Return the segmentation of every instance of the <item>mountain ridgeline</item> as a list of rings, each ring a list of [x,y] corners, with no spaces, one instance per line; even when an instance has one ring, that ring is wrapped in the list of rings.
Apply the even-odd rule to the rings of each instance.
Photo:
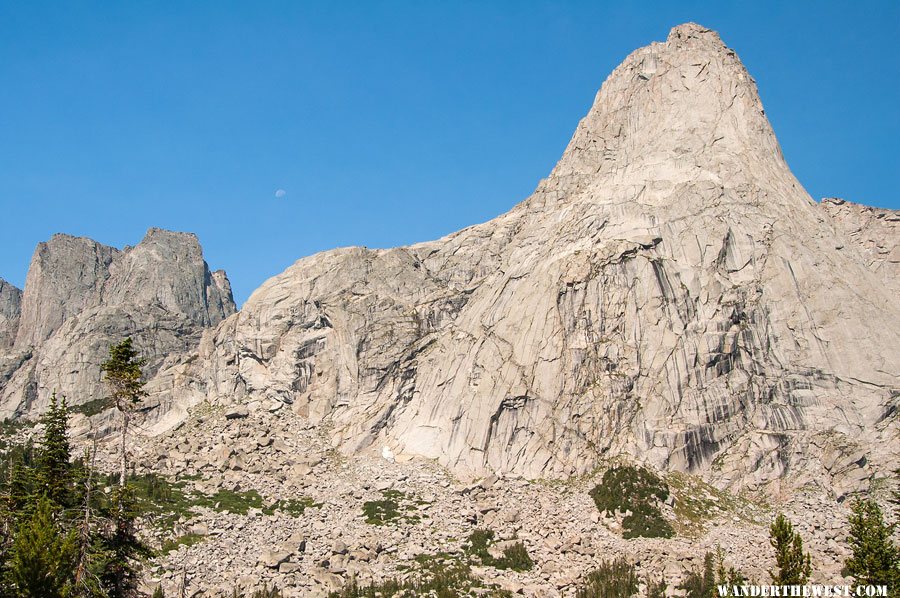
[[[657,469],[698,472],[716,485],[738,489],[782,482],[795,486],[819,482],[841,496],[898,466],[900,439],[900,214],[833,200],[815,203],[788,169],[752,78],[716,33],[692,23],[674,27],[666,41],[635,50],[605,81],[556,167],[528,198],[504,215],[435,241],[387,250],[342,248],[302,259],[258,289],[237,313],[225,273],[209,271],[195,236],[152,229],[139,245],[121,250],[59,234],[36,249],[23,293],[0,280],[0,417],[34,416],[56,389],[76,405],[102,396],[99,366],[111,344],[128,335],[149,360],[145,425],[151,434],[171,429],[202,401],[226,406],[277,401],[330,431],[333,446],[348,454],[363,451],[435,459],[464,479],[494,472],[557,479],[590,471],[606,458],[624,453]],[[111,425],[112,419],[100,413],[96,424]]]

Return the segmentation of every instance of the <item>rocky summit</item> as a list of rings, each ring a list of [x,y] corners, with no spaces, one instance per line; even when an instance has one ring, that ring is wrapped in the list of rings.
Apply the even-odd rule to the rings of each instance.
[[[749,72],[716,33],[694,23],[674,27],[666,40],[635,51],[607,78],[558,163],[529,198],[497,218],[434,241],[392,249],[342,248],[304,258],[260,287],[236,313],[226,274],[209,270],[195,236],[152,229],[137,246],[121,250],[59,234],[36,249],[23,293],[0,280],[0,417],[30,417],[41,411],[54,390],[78,404],[103,395],[99,367],[111,343],[129,335],[149,362],[137,460],[175,475],[195,475],[200,492],[249,487],[266,499],[310,498],[306,515],[280,520],[208,513],[193,529],[203,541],[159,562],[153,582],[211,591],[223,582],[270,580],[307,596],[335,589],[352,576],[381,580],[421,553],[452,549],[474,525],[493,525],[505,540],[524,539],[538,557],[532,574],[479,573],[509,590],[538,596],[573,593],[577,578],[610,553],[640,554],[642,571],[664,574],[697,556],[696,546],[728,545],[749,570],[763,572],[769,564],[757,554],[764,532],[737,542],[728,532],[765,524],[762,508],[728,499],[749,492],[790,503],[832,561],[818,563],[838,575],[841,551],[829,525],[844,515],[838,499],[874,487],[900,464],[900,214],[833,199],[814,202],[788,168]],[[580,489],[598,470],[619,461],[641,464],[704,494],[704,518],[727,527],[697,530],[692,539],[623,541]],[[364,521],[363,506],[388,492],[415,512],[386,533]],[[118,425],[114,410],[78,417],[79,434],[107,435]],[[676,503],[666,512],[688,529],[690,517]]]
[[[196,235],[170,232],[152,228],[138,245],[119,250],[88,239],[59,234],[36,246],[23,293],[0,280],[0,419],[41,412],[53,392],[63,395],[76,405],[104,396],[99,366],[108,356],[109,346],[130,335],[147,361],[146,373],[151,377],[164,367],[167,360],[195,349],[203,331],[236,312],[226,273],[209,271]]]

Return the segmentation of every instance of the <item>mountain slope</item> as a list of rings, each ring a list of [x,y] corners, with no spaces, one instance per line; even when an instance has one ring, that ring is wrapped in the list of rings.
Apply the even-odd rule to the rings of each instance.
[[[790,472],[793,485],[821,479],[838,489],[858,487],[875,472],[897,463],[900,304],[841,230],[806,193],[786,165],[750,75],[715,33],[693,23],[674,28],[666,41],[634,51],[605,82],[557,166],[530,198],[496,219],[433,242],[392,250],[341,249],[305,258],[258,289],[243,308],[202,341],[197,360],[181,362],[164,372],[152,388],[162,403],[183,409],[206,399],[214,403],[278,401],[330,429],[334,445],[349,453],[365,450],[436,459],[464,477],[507,471],[531,477],[560,477],[588,471],[607,456],[625,452],[662,469],[701,471],[721,485],[744,486],[776,481]]]

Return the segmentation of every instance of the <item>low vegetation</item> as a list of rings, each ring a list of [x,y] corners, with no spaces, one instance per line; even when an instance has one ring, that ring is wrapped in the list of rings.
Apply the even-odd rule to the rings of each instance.
[[[674,536],[674,531],[670,523],[664,518],[659,505],[668,499],[669,491],[665,482],[658,476],[645,468],[633,466],[615,466],[605,472],[600,483],[591,490],[590,494],[599,510],[610,515],[620,513],[625,515],[622,522],[624,538],[646,537],[651,538],[668,538]]]
[[[704,556],[703,564],[701,568],[689,571],[685,579],[677,588],[684,591],[686,598],[718,598],[717,587],[721,585],[732,587],[751,583],[743,573],[733,567],[726,565],[724,552],[718,546],[715,553],[707,552]]]
[[[489,586],[473,574],[469,563],[457,556],[442,553],[437,555],[419,555],[415,560],[415,565],[404,580],[394,579],[375,584],[361,585],[353,578],[342,590],[330,593],[328,598],[360,598],[430,596],[437,598],[452,598],[464,596],[482,596],[490,598],[503,598],[512,597],[511,593]]]
[[[176,538],[164,541],[159,551],[160,554],[166,554],[175,550],[183,546],[189,547],[195,545],[203,540],[203,536],[192,533],[188,533]]]
[[[602,563],[599,567],[588,574],[576,594],[577,598],[628,598],[638,592],[639,580],[634,566],[622,558]]]
[[[698,477],[674,471],[666,476],[666,482],[672,497],[674,517],[672,525],[677,535],[685,537],[697,537],[702,535],[713,520],[726,514],[729,518],[737,517],[740,521],[755,525],[764,524],[771,516],[770,510],[759,502],[757,497],[738,496],[712,486]]]
[[[104,398],[98,398],[72,407],[71,411],[74,413],[79,413],[87,417],[91,417],[100,413],[107,409],[112,407],[109,400]]]
[[[417,507],[424,503],[401,491],[390,489],[382,492],[382,499],[363,503],[363,513],[368,524],[380,526],[397,522],[403,522],[413,524],[418,523],[421,519],[417,512]]]
[[[469,537],[466,543],[465,552],[481,565],[493,567],[497,569],[508,569],[518,571],[524,571],[532,569],[534,564],[524,545],[521,541],[513,543],[503,549],[501,557],[496,557],[491,554],[490,548],[495,542],[495,533],[489,529],[475,529]]]

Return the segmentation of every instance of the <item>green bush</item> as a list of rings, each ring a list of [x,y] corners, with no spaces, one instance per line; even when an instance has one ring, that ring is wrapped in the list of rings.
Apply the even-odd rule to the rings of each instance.
[[[300,517],[307,508],[322,506],[308,497],[303,497],[299,499],[285,499],[279,500],[269,506],[262,509],[262,512],[267,515],[272,515],[277,511],[281,512],[292,517]]]
[[[476,529],[470,535],[466,544],[465,552],[476,560],[482,565],[489,566],[499,569],[508,569],[518,571],[525,571],[533,568],[534,564],[523,542],[517,542],[504,549],[502,557],[498,558],[490,554],[489,549],[495,541],[495,533],[489,529]]]
[[[638,579],[634,566],[623,559],[618,559],[602,563],[598,568],[590,572],[577,592],[577,598],[628,598],[638,592]]]
[[[107,398],[98,398],[78,405],[72,406],[70,410],[74,413],[79,413],[89,417],[96,415],[113,406]]]
[[[600,483],[591,490],[590,494],[599,510],[609,514],[630,512],[623,520],[624,538],[649,537],[657,537],[668,538],[674,535],[673,527],[664,518],[658,504],[668,499],[669,493],[668,488],[662,479],[645,468],[629,466],[617,466],[606,471]]]

